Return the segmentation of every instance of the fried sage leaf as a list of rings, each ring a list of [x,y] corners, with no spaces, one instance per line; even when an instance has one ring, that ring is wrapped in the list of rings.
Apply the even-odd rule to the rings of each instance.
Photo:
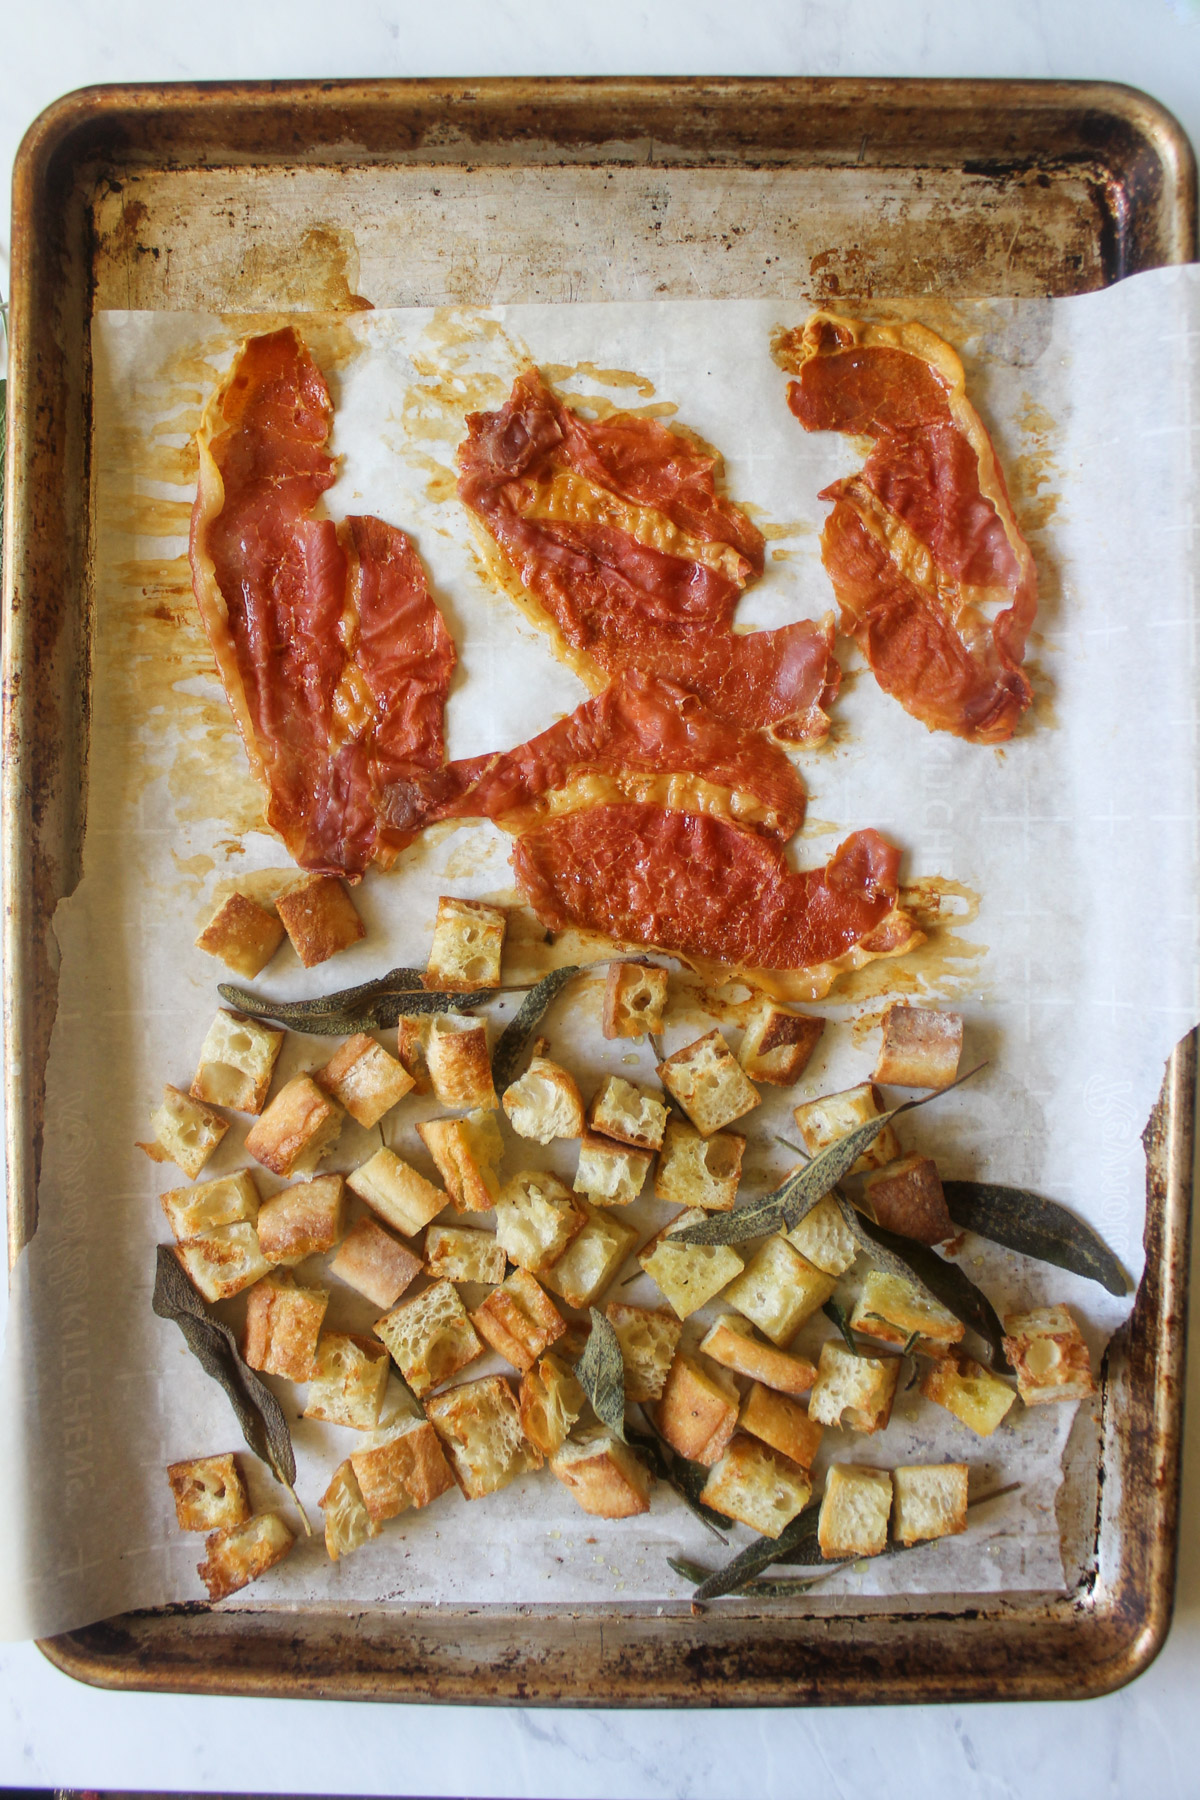
[[[956,1224],[1002,1246],[1100,1283],[1108,1292],[1121,1297],[1129,1291],[1129,1281],[1119,1261],[1090,1226],[1057,1203],[1020,1188],[972,1181],[945,1181],[943,1187],[949,1214]]]
[[[530,988],[517,1013],[500,1034],[492,1058],[493,1085],[501,1093],[517,1076],[524,1053],[549,1006],[566,985],[580,972],[581,965],[565,965],[551,971]]]
[[[776,1539],[760,1537],[723,1567],[709,1575],[696,1590],[693,1599],[701,1603],[738,1589],[776,1561],[806,1560],[803,1553],[810,1541],[815,1545],[820,1501],[811,1502],[787,1525]],[[793,1557],[793,1551],[802,1551],[801,1555]]]
[[[219,1383],[230,1401],[250,1450],[266,1463],[291,1496],[301,1514],[307,1532],[311,1529],[295,1491],[296,1466],[291,1436],[283,1411],[273,1393],[241,1356],[233,1331],[212,1313],[191,1284],[169,1246],[159,1245],[152,1305],[157,1316],[175,1322],[204,1371]]]
[[[888,1271],[911,1281],[914,1277],[937,1301],[988,1344],[990,1366],[1000,1372],[1012,1373],[1004,1351],[1002,1323],[988,1299],[960,1268],[920,1243],[892,1232],[866,1218],[846,1203],[842,1213],[864,1249]]]
[[[625,1376],[623,1355],[615,1329],[603,1313],[593,1306],[590,1310],[591,1329],[586,1346],[576,1366],[576,1375],[597,1416],[605,1426],[621,1439],[625,1441]]]
[[[822,1305],[822,1310],[836,1327],[847,1347],[852,1351],[857,1351],[857,1345],[850,1327],[849,1316],[845,1308],[834,1296]]]
[[[222,999],[239,1012],[312,1035],[337,1036],[395,1026],[401,1016],[471,1009],[494,997],[496,989],[479,990],[468,993],[424,990],[421,972],[401,967],[372,982],[308,1001],[298,1002],[271,1001],[229,984],[219,984],[218,991]]]
[[[657,1437],[627,1427],[626,1441],[643,1453],[655,1474],[676,1492],[688,1508],[722,1544],[729,1544],[722,1527],[727,1527],[731,1521],[699,1500],[699,1495],[707,1479],[708,1471],[681,1457]]]

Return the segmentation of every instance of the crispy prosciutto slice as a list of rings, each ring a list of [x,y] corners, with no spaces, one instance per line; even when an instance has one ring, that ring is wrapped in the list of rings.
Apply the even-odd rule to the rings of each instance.
[[[267,790],[266,818],[301,867],[358,876],[375,859],[386,866],[412,836],[392,820],[393,795],[406,793],[412,778],[443,766],[443,707],[456,656],[451,636],[429,593],[419,557],[405,533],[372,517],[347,518],[341,525],[313,516],[318,500],[335,479],[335,462],[327,450],[333,410],[326,382],[297,334],[289,328],[248,341],[205,415],[200,435],[200,479],[192,522],[190,553],[196,599],[253,771]]]
[[[779,737],[798,742],[822,738],[840,677],[826,626],[806,619],[770,632],[738,634],[731,627],[741,589],[763,570],[763,539],[749,519],[714,491],[714,458],[657,422],[628,417],[586,422],[558,399],[533,369],[519,376],[503,409],[467,417],[468,436],[459,447],[459,493],[544,621],[551,623],[568,657],[593,689],[632,668],[687,686],[712,712],[747,730],[771,726]]]
[[[820,497],[835,502],[822,536],[822,555],[842,610],[842,628],[858,642],[882,687],[925,724],[983,744],[1007,740],[1033,695],[1021,663],[1037,606],[1036,570],[1013,514],[1003,474],[986,430],[966,396],[962,364],[952,348],[917,323],[871,325],[820,312],[779,345],[780,361],[798,376],[789,387],[789,405],[806,430],[837,430],[873,439],[873,448],[861,472],[829,486]]]

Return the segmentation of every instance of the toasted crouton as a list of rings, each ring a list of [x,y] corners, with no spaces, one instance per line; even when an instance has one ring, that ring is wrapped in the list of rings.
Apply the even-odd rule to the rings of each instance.
[[[878,1115],[883,1109],[878,1095],[870,1083],[852,1089],[821,1097],[796,1107],[793,1115],[806,1149],[813,1155]],[[901,1153],[894,1129],[888,1124],[863,1155],[858,1158],[850,1173],[855,1174],[879,1167],[897,1159]]]
[[[644,1246],[637,1256],[642,1268],[654,1281],[678,1316],[684,1320],[717,1295],[743,1268],[742,1257],[729,1245],[671,1244],[671,1237],[683,1228],[704,1218],[705,1214],[699,1209],[691,1209],[675,1218]]]
[[[943,1406],[980,1437],[990,1436],[1000,1424],[1016,1400],[1016,1395],[1008,1384],[968,1357],[949,1355],[936,1362],[921,1382],[920,1391],[926,1397]]]
[[[787,1344],[807,1319],[821,1307],[834,1291],[837,1279],[812,1266],[782,1235],[766,1239],[742,1272],[727,1288],[725,1298],[780,1348]]]
[[[256,977],[275,954],[285,935],[284,926],[277,916],[245,895],[235,892],[227,898],[195,941],[196,947],[220,959],[232,970],[248,980]]]
[[[350,1458],[368,1516],[377,1525],[411,1507],[421,1509],[455,1484],[439,1440],[431,1425],[426,1420],[409,1420],[383,1442],[352,1453]]]
[[[175,1505],[178,1524],[181,1530],[208,1532],[243,1523],[252,1515],[245,1487],[234,1456],[225,1454],[188,1460],[168,1465],[167,1474]]]
[[[494,1375],[462,1384],[428,1401],[427,1414],[447,1450],[455,1479],[468,1500],[484,1497],[498,1491],[522,1473],[541,1467],[542,1454],[522,1432],[517,1404],[507,1379]]]
[[[565,1068],[545,1057],[535,1055],[525,1073],[509,1085],[501,1099],[513,1130],[519,1135],[545,1145],[556,1139],[578,1138],[584,1127],[582,1096],[574,1078]]]
[[[707,1137],[741,1117],[760,1104],[760,1096],[733,1055],[719,1030],[714,1030],[679,1050],[657,1067],[659,1077],[702,1135]]]
[[[801,1077],[823,1032],[825,1022],[823,1018],[795,1013],[768,1000],[759,1005],[748,1023],[737,1057],[750,1080],[783,1087],[794,1085]]]
[[[535,1274],[553,1265],[587,1223],[587,1213],[568,1188],[551,1173],[543,1171],[522,1171],[509,1178],[496,1202],[496,1236],[510,1262]]]
[[[235,1012],[218,1011],[202,1043],[197,1072],[189,1090],[192,1098],[203,1103],[255,1114],[261,1113],[285,1034]]]
[[[462,1118],[431,1120],[418,1124],[417,1129],[445,1184],[450,1200],[458,1211],[486,1211],[492,1207],[500,1191],[499,1170],[503,1155],[503,1142],[494,1112],[476,1109]]]
[[[338,1139],[344,1115],[340,1107],[325,1095],[307,1075],[295,1076],[283,1087],[247,1134],[245,1148],[248,1154],[277,1175],[289,1177],[309,1174]]]
[[[259,1242],[266,1260],[274,1265],[293,1265],[310,1256],[328,1253],[339,1242],[345,1230],[345,1185],[342,1176],[333,1174],[294,1184],[261,1204],[258,1217]]]
[[[493,1233],[484,1230],[432,1225],[426,1231],[424,1272],[432,1278],[489,1285],[496,1285],[503,1281],[507,1265],[505,1250]]]
[[[372,1038],[364,1033],[356,1033],[347,1039],[324,1066],[314,1074],[318,1086],[331,1096],[364,1128],[372,1129],[396,1103],[414,1088],[412,1076]]]
[[[586,1514],[609,1519],[626,1518],[649,1511],[653,1477],[650,1470],[631,1448],[602,1425],[580,1433],[578,1438],[566,1442],[550,1460],[550,1471],[571,1493]]]
[[[334,1562],[358,1549],[370,1538],[378,1535],[380,1527],[372,1521],[364,1502],[350,1459],[345,1459],[335,1470],[319,1503],[325,1514],[324,1539],[328,1555]]]
[[[386,1223],[406,1236],[416,1236],[449,1202],[446,1193],[436,1187],[389,1149],[380,1149],[364,1164],[347,1176],[347,1185]]]
[[[611,1213],[582,1201],[588,1222],[555,1264],[542,1273],[542,1283],[573,1307],[583,1310],[597,1300],[617,1275],[630,1249],[637,1239],[638,1232]]]
[[[587,1119],[592,1132],[641,1149],[657,1150],[662,1142],[668,1114],[666,1105],[649,1090],[635,1085],[618,1076],[607,1076],[590,1103]]]
[[[221,1226],[175,1245],[175,1255],[188,1276],[205,1300],[212,1302],[232,1297],[268,1273],[270,1267],[262,1256],[254,1226],[247,1222]]]
[[[837,1277],[849,1269],[856,1259],[859,1245],[831,1195],[825,1195],[786,1235],[789,1242],[809,1262],[827,1274]]]
[[[960,1534],[966,1530],[968,1501],[968,1467],[964,1462],[938,1465],[918,1465],[893,1469],[893,1535],[896,1542],[908,1545],[920,1541]]]
[[[963,1323],[914,1284],[901,1277],[878,1271],[870,1271],[850,1320],[852,1330],[885,1343],[905,1346],[915,1337],[917,1341],[914,1347],[924,1354],[938,1356],[962,1340],[966,1331]]]
[[[935,1162],[930,1158],[915,1154],[902,1157],[867,1177],[865,1185],[867,1199],[878,1223],[886,1229],[931,1246],[943,1242],[954,1234],[955,1228],[947,1209],[942,1185]]]
[[[414,1081],[413,1092],[419,1095],[427,1094],[431,1087],[427,1057],[430,1014],[401,1016],[398,1024],[397,1039],[397,1057],[401,1065]]]
[[[524,1268],[517,1268],[470,1315],[471,1321],[480,1335],[502,1356],[521,1372],[526,1371],[565,1332],[565,1322],[538,1282]]]
[[[314,875],[279,896],[276,902],[277,912],[304,968],[316,966],[365,937],[365,928],[342,882],[335,875]]]
[[[412,1252],[372,1219],[363,1217],[349,1230],[330,1266],[331,1272],[377,1306],[391,1308],[421,1270],[421,1262]]]
[[[1086,1342],[1066,1306],[1059,1304],[1005,1317],[1004,1349],[1015,1371],[1020,1398],[1028,1406],[1052,1401],[1084,1399],[1095,1392]]]
[[[886,1428],[890,1418],[901,1361],[898,1357],[872,1358],[856,1354],[837,1339],[825,1341],[820,1353],[817,1377],[809,1397],[808,1412],[810,1419],[827,1426],[840,1426],[866,1434]]]
[[[616,1332],[624,1363],[626,1399],[632,1403],[659,1399],[678,1345],[683,1323],[670,1313],[611,1301],[606,1308],[606,1316]]]
[[[409,1386],[417,1396],[423,1396],[483,1354],[483,1348],[456,1290],[448,1280],[438,1280],[413,1299],[403,1302],[375,1323],[373,1330],[387,1348]]]
[[[154,1142],[139,1142],[138,1146],[155,1162],[172,1162],[193,1180],[198,1176],[227,1131],[229,1122],[213,1108],[195,1100],[181,1090],[166,1083],[162,1104],[151,1117]]]
[[[585,1132],[581,1139],[578,1162],[573,1184],[575,1191],[588,1196],[593,1202],[624,1206],[638,1197],[653,1159],[653,1153]]]
[[[658,1200],[687,1207],[698,1207],[706,1211],[728,1211],[734,1207],[746,1139],[737,1133],[717,1132],[707,1137],[685,1121],[673,1117],[668,1120],[655,1176],[654,1193]]]
[[[434,1092],[441,1105],[454,1108],[493,1109],[498,1105],[492,1080],[486,1023],[458,1014],[442,1013],[431,1017],[426,1047],[426,1060]]]
[[[552,1456],[561,1448],[573,1426],[584,1410],[586,1397],[574,1373],[553,1353],[542,1356],[522,1377],[519,1390],[519,1411],[521,1425],[526,1437],[544,1456]]]
[[[303,1383],[311,1378],[320,1332],[329,1299],[328,1291],[299,1286],[290,1272],[265,1276],[249,1290],[242,1348],[243,1358],[251,1368]]]
[[[507,926],[507,914],[504,909],[480,902],[442,896],[438,902],[437,914],[425,980],[426,988],[439,991],[462,992],[499,987],[501,978],[501,954]]]
[[[809,1417],[807,1410],[796,1401],[757,1382],[753,1382],[743,1399],[739,1419],[739,1429],[759,1439],[803,1469],[809,1470],[823,1435],[823,1427]]]
[[[668,971],[656,965],[635,959],[610,962],[605,987],[602,1027],[606,1039],[640,1038],[647,1034],[658,1035],[663,1031],[663,1017],[668,991]]]
[[[388,1379],[390,1366],[387,1351],[372,1339],[355,1334],[325,1332],[319,1338],[311,1372],[307,1402],[302,1416],[363,1430],[374,1430],[378,1423]]]
[[[206,1539],[206,1557],[196,1568],[213,1602],[219,1601],[259,1578],[288,1554],[294,1542],[293,1534],[275,1513],[264,1513],[214,1532]]]
[[[728,1518],[742,1522],[761,1535],[773,1539],[804,1509],[812,1495],[812,1484],[807,1471],[757,1439],[739,1432],[713,1467],[699,1495],[700,1500]]]
[[[260,1205],[258,1190],[249,1171],[241,1171],[233,1175],[219,1178],[194,1187],[168,1190],[160,1196],[160,1202],[176,1238],[181,1241],[199,1237],[218,1227],[245,1222],[255,1225]]]
[[[805,1358],[776,1349],[757,1338],[749,1321],[737,1315],[725,1314],[714,1323],[700,1344],[701,1351],[722,1366],[782,1393],[801,1394],[810,1389],[816,1377],[816,1367]]]
[[[883,1084],[938,1090],[948,1087],[956,1077],[963,1044],[963,1021],[961,1016],[897,1003],[888,1007],[883,1016],[881,1051],[873,1079]]]
[[[716,1462],[727,1446],[737,1425],[739,1398],[735,1384],[724,1371],[711,1367],[682,1352],[677,1352],[669,1369],[655,1413],[657,1427],[670,1446],[687,1459],[708,1467]]]
[[[886,1548],[888,1522],[892,1501],[892,1481],[889,1472],[858,1466],[835,1465],[829,1469],[818,1520],[818,1540],[822,1555],[830,1561],[879,1555]]]

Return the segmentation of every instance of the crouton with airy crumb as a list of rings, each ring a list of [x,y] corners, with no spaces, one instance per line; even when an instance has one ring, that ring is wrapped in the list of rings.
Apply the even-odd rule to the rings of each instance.
[[[852,1266],[858,1253],[858,1243],[831,1194],[826,1195],[791,1229],[785,1233],[788,1241],[808,1262],[827,1274],[838,1277]]]
[[[439,991],[462,992],[499,987],[501,978],[501,955],[507,927],[507,912],[502,908],[476,901],[441,896],[438,905],[432,944],[425,979],[426,988]]]
[[[1084,1399],[1096,1392],[1087,1345],[1067,1306],[1060,1304],[1005,1316],[1004,1351],[1016,1373],[1018,1392],[1025,1405]]]
[[[701,1134],[707,1137],[738,1119],[760,1104],[760,1096],[729,1048],[719,1030],[715,1029],[678,1051],[657,1066],[657,1075]]]
[[[331,1561],[336,1562],[360,1548],[369,1539],[378,1535],[381,1528],[372,1521],[365,1505],[350,1459],[345,1459],[335,1470],[319,1503],[325,1515],[324,1538],[326,1549]]]
[[[804,1073],[824,1029],[824,1018],[798,1014],[767,999],[760,1003],[747,1025],[737,1058],[746,1074],[752,1081],[783,1087],[794,1085]]]
[[[967,1527],[968,1490],[968,1467],[964,1462],[938,1465],[916,1465],[897,1468],[892,1471],[893,1491],[893,1536],[896,1542],[908,1545],[921,1541],[961,1534]]]
[[[319,1087],[334,1099],[365,1129],[371,1129],[415,1086],[412,1077],[375,1040],[365,1033],[356,1033],[346,1040],[323,1067],[315,1072],[314,1079]]]
[[[314,967],[351,946],[365,936],[365,928],[341,880],[333,875],[315,875],[282,893],[276,901],[277,912],[304,968]]]
[[[285,1178],[310,1174],[338,1139],[344,1115],[341,1108],[319,1089],[309,1076],[300,1075],[285,1084],[248,1133],[245,1142],[246,1152],[274,1173]]]
[[[680,1319],[685,1319],[713,1299],[743,1268],[742,1257],[729,1245],[674,1244],[671,1240],[675,1234],[707,1216],[699,1209],[691,1209],[672,1220],[642,1248],[637,1257],[643,1271],[650,1276]]]
[[[1016,1395],[1008,1384],[968,1357],[949,1355],[936,1362],[921,1382],[920,1391],[925,1397],[946,1408],[961,1422],[981,1437],[991,1436],[1015,1403]]]
[[[586,1398],[575,1374],[556,1354],[547,1353],[522,1375],[519,1390],[519,1412],[521,1427],[529,1441],[545,1456],[553,1456],[561,1448],[586,1405]]]
[[[701,1503],[773,1540],[807,1505],[813,1490],[808,1472],[757,1439],[739,1432],[712,1468],[699,1496]]]
[[[505,1250],[493,1233],[484,1230],[432,1225],[427,1229],[424,1246],[424,1272],[434,1280],[445,1279],[455,1283],[467,1282],[495,1286],[504,1280],[507,1264]]]
[[[376,1305],[386,1309],[392,1307],[422,1268],[421,1260],[373,1219],[361,1218],[348,1232],[330,1266],[331,1273]]]
[[[418,1124],[417,1130],[445,1184],[451,1202],[459,1212],[486,1211],[491,1209],[500,1192],[499,1170],[503,1155],[503,1143],[495,1112],[481,1109],[470,1112],[461,1118],[429,1120]]]
[[[235,1457],[230,1453],[181,1461],[168,1466],[167,1475],[175,1505],[178,1524],[181,1530],[208,1532],[244,1523],[251,1515],[249,1500]]]
[[[444,1013],[431,1017],[426,1045],[426,1060],[434,1093],[441,1105],[457,1109],[487,1110],[496,1108],[498,1103],[493,1084],[486,1023],[463,1015]]]
[[[812,1156],[879,1115],[883,1109],[880,1097],[870,1083],[854,1088],[806,1102],[794,1109],[793,1115],[806,1149]],[[849,1173],[858,1174],[896,1160],[901,1156],[900,1145],[891,1124],[884,1127],[872,1145],[857,1160]]]
[[[668,972],[659,966],[637,959],[610,962],[606,981],[602,1019],[603,1033],[606,1039],[633,1038],[662,1034],[668,991]]]
[[[678,1351],[668,1372],[654,1416],[659,1431],[671,1447],[688,1460],[707,1466],[715,1464],[726,1448],[737,1426],[739,1398],[735,1384],[724,1371],[701,1363],[697,1358]]]
[[[217,1602],[258,1579],[290,1552],[294,1542],[294,1536],[276,1513],[264,1513],[214,1532],[206,1539],[206,1557],[196,1568],[205,1585],[210,1601]]]
[[[850,1319],[851,1330],[881,1342],[904,1347],[915,1338],[915,1349],[925,1355],[940,1356],[963,1339],[966,1330],[961,1321],[913,1283],[895,1275],[871,1270]]]
[[[398,1305],[372,1326],[376,1335],[387,1348],[409,1387],[421,1398],[481,1355],[484,1349],[456,1289],[448,1280],[438,1280],[417,1296]]]
[[[176,1258],[202,1297],[211,1303],[232,1297],[267,1274],[270,1267],[262,1255],[254,1225],[244,1222],[220,1226],[194,1238],[178,1242],[174,1247]]]
[[[661,1146],[668,1115],[666,1105],[648,1089],[637,1086],[617,1076],[607,1076],[590,1103],[586,1120],[592,1132],[638,1148],[656,1151]]]
[[[294,1184],[263,1202],[258,1214],[258,1235],[263,1254],[270,1264],[292,1266],[310,1256],[325,1254],[334,1248],[344,1234],[346,1205],[344,1179],[333,1173]]]
[[[901,1361],[899,1357],[875,1358],[859,1355],[837,1339],[828,1339],[821,1348],[817,1376],[809,1397],[808,1414],[810,1419],[824,1426],[840,1427],[868,1434],[885,1429],[890,1419]]]
[[[491,1347],[523,1374],[565,1332],[565,1322],[546,1293],[526,1270],[517,1267],[470,1315],[471,1323]]]
[[[611,1213],[581,1201],[588,1221],[556,1263],[542,1273],[542,1283],[572,1307],[583,1310],[597,1300],[616,1277],[638,1236],[638,1232]]]
[[[201,1047],[198,1069],[190,1089],[191,1098],[206,1104],[254,1114],[261,1114],[285,1034],[258,1021],[224,1009],[216,1014]]]
[[[228,1130],[228,1121],[211,1107],[195,1100],[178,1088],[164,1084],[162,1105],[151,1115],[153,1142],[141,1142],[137,1144],[155,1163],[172,1162],[192,1181],[198,1176]]]
[[[535,1274],[554,1265],[587,1224],[587,1213],[571,1191],[550,1172],[525,1170],[510,1177],[496,1201],[496,1236],[508,1259],[520,1268]]]
[[[889,1472],[858,1466],[834,1465],[828,1470],[818,1523],[818,1540],[822,1555],[828,1560],[845,1560],[878,1555],[886,1548],[888,1523],[892,1502],[892,1480]]]
[[[272,1273],[258,1281],[249,1289],[242,1347],[243,1358],[251,1368],[302,1383],[309,1380],[313,1370],[321,1328],[330,1298],[327,1289],[301,1287],[290,1273]]]
[[[310,1376],[304,1417],[367,1431],[376,1429],[382,1407],[390,1368],[387,1351],[372,1339],[356,1334],[325,1332],[319,1338]]]
[[[654,1191],[656,1199],[672,1204],[709,1211],[729,1211],[734,1207],[746,1141],[742,1135],[729,1132],[717,1132],[705,1137],[693,1125],[672,1116],[667,1123],[655,1176]]]
[[[254,979],[272,958],[282,942],[285,934],[284,927],[278,917],[245,895],[235,892],[225,900],[195,941],[196,947],[216,957],[245,979]]]
[[[933,1090],[943,1090],[956,1079],[963,1043],[963,1019],[958,1015],[896,1003],[887,1008],[883,1016],[881,1049],[873,1080],[884,1084]]]
[[[930,1246],[943,1242],[954,1234],[955,1228],[948,1211],[938,1170],[933,1159],[913,1153],[890,1163],[866,1178],[865,1189],[867,1201],[878,1223],[886,1229]]]
[[[177,1240],[184,1241],[200,1237],[217,1228],[238,1223],[256,1224],[260,1206],[259,1194],[250,1171],[241,1171],[233,1175],[218,1178],[194,1187],[167,1190],[160,1197],[160,1203]]]
[[[725,1314],[715,1322],[701,1342],[700,1351],[722,1366],[776,1391],[787,1394],[803,1394],[810,1389],[816,1377],[816,1367],[807,1359],[772,1347],[757,1337],[749,1321],[739,1315]]]
[[[616,1334],[624,1362],[626,1399],[633,1403],[659,1399],[677,1349],[683,1323],[668,1312],[611,1301],[604,1311]]]
[[[416,1236],[448,1203],[448,1196],[390,1150],[379,1149],[367,1162],[345,1177],[349,1188],[387,1224],[407,1237]]]
[[[757,1382],[752,1383],[743,1399],[739,1419],[739,1430],[759,1439],[804,1470],[809,1470],[823,1435],[823,1427],[809,1417],[807,1410],[796,1401]]]
[[[652,1153],[597,1136],[585,1131],[581,1139],[578,1160],[573,1185],[575,1191],[586,1195],[596,1204],[625,1205],[638,1198],[653,1160]]]
[[[350,1459],[367,1512],[373,1524],[384,1522],[409,1508],[422,1509],[455,1484],[436,1432],[426,1420],[408,1420],[382,1442],[352,1453]]]
[[[504,1487],[522,1473],[542,1467],[542,1454],[522,1432],[517,1404],[507,1379],[494,1375],[462,1384],[428,1401],[426,1412],[447,1451],[453,1475],[467,1500],[485,1497]]]
[[[573,1076],[563,1067],[546,1057],[535,1055],[524,1074],[508,1086],[502,1097],[502,1105],[512,1128],[518,1135],[545,1145],[557,1139],[579,1138],[583,1132],[584,1120],[582,1097]]]
[[[581,1432],[577,1438],[568,1440],[550,1460],[550,1471],[568,1490],[585,1513],[607,1519],[627,1518],[649,1511],[653,1474],[636,1452],[604,1426],[595,1426]]]
[[[725,1300],[755,1324],[778,1348],[786,1346],[804,1323],[832,1296],[837,1279],[812,1266],[783,1236],[774,1236],[763,1243],[742,1272],[726,1289]]]

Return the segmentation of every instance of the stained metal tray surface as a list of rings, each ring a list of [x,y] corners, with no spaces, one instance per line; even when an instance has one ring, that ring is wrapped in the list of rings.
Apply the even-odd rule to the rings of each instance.
[[[1121,86],[1082,83],[821,80],[500,80],[137,87],[84,90],[57,103],[28,132],[15,171],[4,665],[5,1047],[10,1258],[36,1229],[45,1065],[57,996],[50,921],[81,873],[88,759],[90,320],[99,308],[261,310],[545,300],[772,296],[819,301],[905,294],[1037,296],[1076,293],[1197,255],[1195,165],[1185,136],[1156,102]],[[800,1704],[1090,1696],[1114,1689],[1148,1665],[1169,1629],[1175,1567],[1196,1069],[1195,1034],[1174,1054],[1147,1138],[1146,1270],[1131,1318],[1109,1347],[1086,1486],[1066,1497],[1068,1593],[842,1600],[797,1617],[735,1603],[695,1616],[685,1607],[425,1608],[401,1611],[168,1608],[116,1617],[41,1645],[59,1669],[103,1687],[289,1696],[622,1705]]]

